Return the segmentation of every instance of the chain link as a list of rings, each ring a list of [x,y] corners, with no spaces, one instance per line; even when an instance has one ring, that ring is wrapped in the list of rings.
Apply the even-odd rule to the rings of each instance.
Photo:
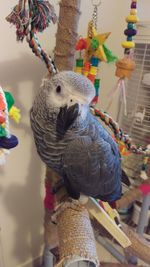
[[[97,31],[97,22],[98,18],[97,20],[98,16],[98,6],[102,5],[101,4],[101,0],[97,1],[92,0],[92,4],[94,7],[93,13],[92,20],[93,25]]]
[[[93,6],[97,6],[97,7],[101,5],[101,0],[95,1],[97,0],[92,0],[92,4]]]
[[[93,16],[92,19],[93,25],[97,31],[97,19],[98,15],[97,17],[98,13],[98,9],[97,6],[94,6]]]

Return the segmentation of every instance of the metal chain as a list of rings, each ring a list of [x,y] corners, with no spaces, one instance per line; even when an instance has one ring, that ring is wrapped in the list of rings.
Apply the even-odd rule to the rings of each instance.
[[[93,16],[92,19],[93,25],[97,31],[97,18],[98,10],[97,6],[94,6]]]
[[[97,25],[98,11],[98,6],[102,5],[101,4],[101,0],[97,1],[99,2],[92,0],[92,4],[94,7],[92,19],[93,26],[94,26],[97,31]]]
[[[95,6],[100,6],[101,4],[101,0],[97,0],[96,2],[96,0],[92,0],[92,5]]]

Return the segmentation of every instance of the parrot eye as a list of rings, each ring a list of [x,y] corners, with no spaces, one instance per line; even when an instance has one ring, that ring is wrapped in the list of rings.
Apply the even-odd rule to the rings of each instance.
[[[61,86],[59,84],[56,89],[56,92],[59,93],[61,92]]]

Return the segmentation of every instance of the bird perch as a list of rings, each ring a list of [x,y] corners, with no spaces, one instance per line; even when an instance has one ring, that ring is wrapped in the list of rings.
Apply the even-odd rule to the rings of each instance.
[[[80,6],[81,0],[72,0],[68,1],[66,0],[62,0],[60,3],[60,10],[59,17],[58,28],[56,36],[55,58],[55,62],[58,69],[59,70],[72,70],[73,68],[74,62],[75,48],[77,40],[78,35],[77,32],[78,25],[80,13]]]
[[[58,266],[64,264],[67,266],[74,262],[79,261],[83,261],[93,262],[95,266],[98,266],[98,261],[96,253],[96,249],[94,237],[90,221],[87,210],[79,205],[77,210],[67,208],[60,213],[57,219],[58,227],[60,259]],[[74,64],[75,46],[77,39],[77,29],[79,20],[81,0],[61,0],[60,5],[60,10],[58,28],[56,36],[55,58],[55,62],[58,70],[72,70]],[[52,226],[51,219],[50,220],[51,214],[47,209],[45,215],[45,240],[48,245],[51,246],[51,242],[55,243],[54,238],[54,230],[56,238],[57,239],[56,227]],[[50,183],[52,187],[57,183],[59,179],[58,175],[51,170],[47,169],[46,182]],[[66,193],[64,189],[61,189],[56,195],[56,201],[60,203],[66,198]],[[76,233],[73,231],[76,227]]]

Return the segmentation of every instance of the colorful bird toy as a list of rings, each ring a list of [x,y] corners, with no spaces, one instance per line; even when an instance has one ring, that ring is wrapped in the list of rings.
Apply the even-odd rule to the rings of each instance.
[[[110,94],[111,95],[111,99],[107,108],[108,109],[110,108],[114,95],[114,94],[117,89],[121,89],[123,98],[124,106],[124,114],[127,115],[126,101],[125,82],[125,78],[130,79],[132,73],[135,68],[135,63],[133,59],[133,49],[135,46],[135,41],[134,43],[133,38],[137,33],[137,29],[136,31],[135,25],[139,20],[138,16],[137,15],[137,0],[131,0],[131,9],[130,13],[126,18],[127,25],[127,29],[124,32],[125,36],[127,36],[127,40],[123,42],[122,41],[122,46],[124,49],[124,57],[116,62],[116,72],[115,74],[119,79],[116,85],[113,89]]]
[[[99,1],[97,5],[93,3],[94,8],[93,17],[91,21],[90,21],[88,25],[88,29],[87,38],[79,38],[79,39],[76,45],[76,50],[79,51],[79,57],[76,61],[76,65],[75,72],[82,74],[90,79],[93,84],[94,84],[95,88],[95,96],[92,102],[95,105],[98,101],[100,86],[100,79],[96,76],[98,76],[99,66],[101,62],[107,62],[107,63],[116,61],[117,57],[113,55],[111,51],[105,46],[105,42],[109,36],[111,32],[99,34],[97,32],[97,18],[98,6],[100,5],[101,1]],[[84,54],[82,55],[83,50]]]
[[[14,121],[18,123],[20,120],[20,110],[14,106],[14,100],[12,96],[9,92],[4,92],[1,86],[0,88],[0,165],[3,165],[5,162],[5,155],[9,154],[9,150],[17,146],[18,144],[18,140],[16,136],[11,134],[9,128],[9,117],[13,119]]]

